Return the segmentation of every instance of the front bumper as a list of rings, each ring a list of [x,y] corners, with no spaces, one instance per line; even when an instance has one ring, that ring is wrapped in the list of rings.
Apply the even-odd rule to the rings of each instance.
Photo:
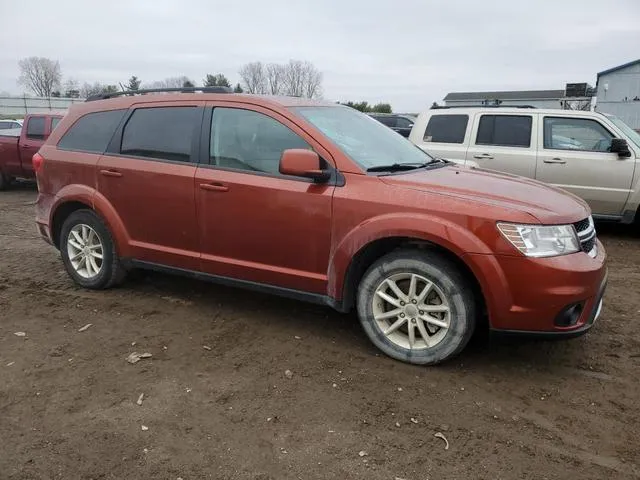
[[[547,258],[531,258],[522,256],[470,255],[470,259],[475,265],[474,270],[480,282],[486,302],[491,330],[496,332],[534,334],[556,337],[568,337],[580,335],[589,330],[599,315],[607,282],[606,255],[603,245],[597,241],[597,255],[593,258],[583,252],[563,256]],[[575,305],[580,305],[580,314],[574,318],[571,324],[564,324],[558,321],[567,308]]]
[[[603,298],[606,288],[607,283],[606,276],[599,293],[592,304],[591,310],[588,314],[585,321],[580,325],[573,328],[558,329],[554,331],[537,331],[519,330],[497,329],[491,328],[491,333],[502,336],[521,336],[552,340],[557,339],[568,339],[578,337],[588,332],[595,323],[601,314],[603,303]]]

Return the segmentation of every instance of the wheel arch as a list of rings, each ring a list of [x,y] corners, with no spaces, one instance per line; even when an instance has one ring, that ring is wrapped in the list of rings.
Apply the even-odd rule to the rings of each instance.
[[[56,247],[60,249],[60,232],[65,221],[75,210],[88,209],[93,211],[103,220],[110,231],[114,240],[117,254],[124,257],[129,256],[129,236],[120,217],[107,199],[98,192],[89,187],[81,185],[71,185],[62,189],[57,195],[51,211],[50,221],[52,241]]]
[[[465,253],[471,252],[487,254],[491,253],[487,245],[469,231],[455,224],[425,216],[403,215],[390,218],[380,218],[359,226],[347,235],[334,252],[329,270],[328,295],[335,300],[336,309],[345,312],[350,311],[355,305],[357,287],[362,277],[371,264],[383,256],[395,250],[402,248],[427,249],[436,251],[457,265],[469,279],[480,305],[478,311],[483,313],[486,309],[486,296],[480,280],[473,267],[467,263]],[[420,230],[414,227],[420,225]]]

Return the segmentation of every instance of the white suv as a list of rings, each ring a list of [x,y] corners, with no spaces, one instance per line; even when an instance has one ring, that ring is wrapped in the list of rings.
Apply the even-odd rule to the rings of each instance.
[[[550,110],[526,108],[444,108],[430,109],[419,115],[409,137],[412,142],[432,155],[456,162],[528,177],[565,189],[584,199],[590,206],[596,218],[621,221],[628,224],[636,220],[640,198],[640,135],[616,117],[588,111]]]

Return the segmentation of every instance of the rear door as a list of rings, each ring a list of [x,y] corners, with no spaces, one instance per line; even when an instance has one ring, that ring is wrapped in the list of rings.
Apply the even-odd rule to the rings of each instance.
[[[633,156],[628,158],[620,157],[615,153],[610,153],[611,140],[616,135],[599,120],[589,118],[565,117],[553,115],[541,115],[536,179],[565,189],[586,200],[594,214],[607,215],[621,215],[632,187],[635,162]]]
[[[466,156],[467,160],[477,162],[480,167],[509,173],[535,179],[536,166],[537,134],[537,123],[534,121],[536,114],[492,113],[477,114],[474,123],[469,147]]]
[[[199,246],[194,197],[194,176],[196,171],[198,142],[204,109],[203,104],[196,101],[136,104],[132,107],[116,133],[107,150],[98,163],[97,182],[98,190],[113,206],[122,220],[130,238],[130,246],[136,259],[153,264],[161,264],[191,270],[199,269]]]
[[[423,134],[411,139],[421,148],[433,156],[460,163],[464,163],[469,142],[464,140],[469,138],[472,124],[468,114],[454,114],[445,113],[441,114],[434,114],[429,117],[422,133]],[[411,137],[416,136],[415,127]]]

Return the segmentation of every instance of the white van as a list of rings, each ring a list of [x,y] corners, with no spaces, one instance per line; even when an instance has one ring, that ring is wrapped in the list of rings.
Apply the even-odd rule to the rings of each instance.
[[[584,199],[590,206],[596,218],[632,223],[636,219],[640,200],[640,135],[616,117],[591,111],[554,110],[510,107],[504,108],[451,108],[441,107],[422,112],[416,121],[409,137],[412,142],[434,156],[460,163],[528,177],[565,189]]]

